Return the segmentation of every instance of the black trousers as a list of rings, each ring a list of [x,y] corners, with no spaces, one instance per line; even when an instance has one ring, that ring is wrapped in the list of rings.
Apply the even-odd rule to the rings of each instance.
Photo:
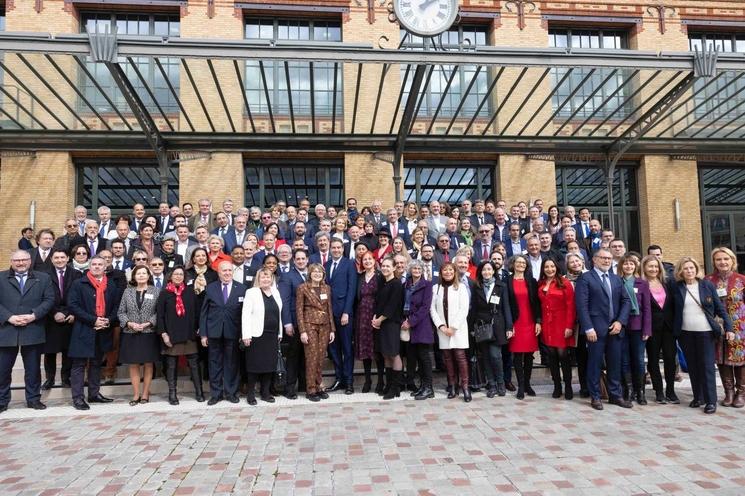
[[[305,373],[304,354],[304,348],[300,339],[297,325],[294,326],[295,331],[293,336],[284,335],[282,340],[281,347],[285,359],[286,371],[286,383],[285,392],[297,392],[298,382],[301,386],[305,384],[304,377]]]
[[[713,331],[700,332],[692,331],[682,331],[680,338],[680,343],[683,350],[688,367],[688,372],[694,399],[705,404],[716,404],[717,397],[716,388],[715,357],[715,347],[716,339]]]
[[[274,373],[248,373],[247,382],[248,386],[247,397],[251,399],[255,398],[255,389],[257,382],[260,384],[260,397],[265,398],[271,396],[270,390],[270,386]]]
[[[406,358],[405,371],[406,369],[406,384],[411,385],[415,383],[415,378],[417,369],[418,353],[416,349],[416,345],[412,345],[410,342],[402,341],[400,343],[400,356]]]
[[[663,361],[665,384],[667,390],[673,389],[675,381],[677,349],[675,339],[671,331],[658,330],[658,331],[653,330],[652,335],[646,342],[646,347],[648,359],[647,367],[654,390],[659,393],[664,393],[662,379],[659,364],[659,357],[661,351],[663,356]]]
[[[237,339],[219,338],[208,338],[209,372],[210,393],[212,398],[216,398],[237,396],[239,384],[238,343]]]
[[[578,332],[577,346],[574,350],[577,364],[578,378],[581,391],[588,392],[587,377],[588,353],[586,336],[584,332]]]
[[[72,358],[72,365],[70,381],[71,381],[71,392],[73,400],[84,400],[84,391],[85,371],[88,366],[88,397],[94,397],[99,394],[103,354],[96,344],[95,355],[92,359],[84,358]]]
[[[47,380],[54,380],[56,376],[57,354],[55,353],[44,353],[44,362],[45,376]],[[72,361],[67,355],[66,351],[62,351],[61,381],[65,382],[70,380]]]
[[[40,392],[41,382],[40,362],[44,343],[41,344],[20,346],[20,351],[24,366],[25,399],[27,403],[38,401],[41,396]],[[9,347],[0,347],[0,406],[7,406],[11,398],[11,393],[12,371],[16,361],[19,351],[19,346],[13,346]]]
[[[407,350],[409,354],[407,360],[417,361],[418,367],[422,387],[427,386],[432,387],[432,361],[433,355],[432,344],[416,343],[410,343],[409,341]],[[413,376],[411,376],[410,381],[413,382]]]

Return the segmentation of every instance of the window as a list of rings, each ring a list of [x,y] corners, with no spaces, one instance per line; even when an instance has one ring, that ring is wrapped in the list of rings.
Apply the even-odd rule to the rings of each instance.
[[[574,114],[576,119],[585,119],[591,116],[602,104],[606,99],[610,98],[603,108],[596,113],[595,117],[604,118],[619,108],[631,92],[628,84],[619,91],[615,92],[634,71],[627,69],[619,70],[604,84],[601,83],[612,74],[613,68],[599,68],[583,83],[591,69],[583,68],[575,68],[568,77],[564,79],[570,68],[556,68],[551,71],[552,87],[559,85],[553,96],[553,110],[555,111],[561,107],[557,116],[567,118]],[[549,43],[551,47],[557,47],[611,49],[628,49],[626,32],[617,30],[581,29],[560,29],[549,29]],[[613,114],[614,118],[625,118],[632,109],[628,104]],[[579,87],[578,91],[567,102],[568,97]]]
[[[457,167],[450,164],[445,164],[426,162],[406,161],[406,166],[404,182],[404,200],[425,203],[435,200],[446,202],[451,205],[459,204],[466,199],[488,198],[492,196],[493,186],[493,172],[494,164],[487,163],[466,165],[459,163]]]
[[[702,117],[706,120],[714,120],[724,117],[720,123],[724,124],[732,119],[739,124],[743,122],[743,105],[739,105],[745,97],[743,93],[745,86],[743,78],[735,80],[739,74],[732,72],[727,72],[714,79],[700,78],[694,84],[694,92],[704,90],[694,98],[696,117]],[[694,33],[689,35],[689,45],[691,51],[696,50],[701,51],[704,46],[716,48],[720,52],[745,52],[745,33],[738,34],[724,33]]]
[[[704,165],[699,167],[699,178],[704,246],[706,253],[710,253],[713,248],[721,246],[727,247],[735,252],[738,262],[739,272],[745,271],[745,194],[745,169],[741,166],[732,166]],[[708,272],[713,270],[710,260],[707,256],[706,263]]]
[[[179,16],[160,14],[135,14],[85,13],[81,15],[81,32],[104,32],[115,24],[120,35],[178,37],[180,30]],[[178,106],[159,68],[149,57],[134,57],[133,61],[158,102],[165,112],[178,112]],[[86,62],[86,67],[119,109],[128,109],[126,101],[103,63]],[[119,58],[124,71],[148,110],[156,111],[157,108],[134,69],[125,58]],[[81,80],[85,97],[98,112],[109,112],[114,111],[104,97],[95,87],[90,79],[81,74]],[[159,61],[176,93],[179,93],[179,58],[161,57]],[[80,110],[88,110],[87,106],[80,102]]]
[[[438,115],[445,117],[452,117],[458,107],[464,93],[475,75],[477,79],[467,97],[459,116],[472,116],[487,93],[489,80],[487,70],[483,69],[476,75],[477,66],[460,66],[445,97]],[[462,46],[466,47],[483,46],[487,45],[487,26],[464,25],[455,27],[441,34],[438,41],[446,48],[455,50]],[[419,115],[432,116],[439,105],[448,82],[455,68],[449,65],[436,65],[432,74],[429,85],[425,88],[426,94],[419,111]],[[412,35],[408,35],[402,48],[407,49],[433,49],[432,40]],[[405,85],[405,95],[408,95],[414,74],[411,70]],[[489,108],[486,104],[480,112],[481,116],[489,116]],[[401,75],[402,81],[405,75],[406,69],[402,66]],[[408,32],[401,30],[401,40]]]
[[[161,199],[160,178],[159,168],[155,160],[122,159],[114,160],[107,158],[100,159],[77,161],[78,187],[78,203],[94,210],[103,205],[108,206],[117,213],[130,213],[134,204],[141,203],[148,209],[157,209]],[[174,204],[179,204],[179,166],[173,166],[169,168],[168,187],[168,202]]]
[[[312,64],[313,75],[311,79],[311,64],[306,62],[290,62],[288,68],[292,98],[292,110],[295,115],[311,115],[311,92],[313,96],[313,107],[316,115],[333,115],[334,95],[334,63],[318,62]],[[327,42],[341,42],[341,22],[331,20],[302,20],[292,19],[252,18],[245,21],[245,38],[249,40],[281,40]],[[265,61],[264,66],[266,85],[272,112],[276,114],[289,114],[289,101],[284,63],[280,61]],[[266,94],[258,61],[246,61],[245,90],[252,113],[268,113]],[[337,69],[336,88],[336,115],[342,115],[342,68],[340,64]]]
[[[600,168],[594,167],[587,167],[565,166],[557,164],[556,171],[557,199],[560,205],[573,205],[578,212],[581,207],[588,207],[604,227],[610,225],[607,199],[608,193],[604,172]],[[613,181],[613,197],[616,237],[624,240],[629,250],[640,250],[639,210],[638,205],[638,193],[635,167],[630,165],[616,167]]]
[[[322,203],[326,205],[340,206],[344,204],[344,180],[343,167],[336,161],[327,162],[312,160],[314,165],[310,166],[305,163],[288,163],[288,161],[263,160],[246,162],[245,167],[245,176],[246,186],[245,201],[248,206],[268,207],[280,200],[286,201],[288,205],[296,205],[303,199],[307,197],[311,204]]]

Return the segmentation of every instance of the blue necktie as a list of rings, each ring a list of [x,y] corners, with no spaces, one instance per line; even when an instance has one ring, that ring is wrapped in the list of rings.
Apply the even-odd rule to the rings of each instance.
[[[227,283],[224,283],[222,288],[223,302],[225,304],[227,303],[228,299],[228,287]]]
[[[17,277],[19,282],[19,286],[21,294],[23,294],[25,285],[25,279],[28,275],[25,273],[17,273],[16,276]]]
[[[604,289],[608,297],[609,303],[609,308],[610,316],[612,319],[614,314],[613,312],[612,289],[609,277],[607,273],[603,273],[603,277],[602,275]]]

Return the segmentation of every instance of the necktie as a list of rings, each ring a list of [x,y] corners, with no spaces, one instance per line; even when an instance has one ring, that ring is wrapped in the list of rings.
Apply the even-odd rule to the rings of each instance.
[[[60,295],[62,298],[64,295],[64,269],[58,269],[58,281],[59,285]]]
[[[445,262],[449,262],[450,260],[449,253],[446,251],[443,252]]]
[[[483,245],[483,259],[485,260],[489,258],[489,253],[487,245]]]
[[[82,237],[85,233],[85,222],[79,222],[79,232]]]
[[[608,298],[609,302],[609,308],[611,319],[613,315],[612,290],[611,287],[610,280],[607,273],[603,273],[602,277],[604,289]]]
[[[397,227],[395,224],[391,224],[391,234],[394,239],[397,237]]]
[[[116,270],[121,270],[121,262],[119,261],[117,261],[115,267]]]
[[[425,264],[424,266],[425,270],[425,279],[429,281],[432,279],[431,270],[431,268],[429,264]]]
[[[302,278],[304,282],[306,282],[307,274],[304,272],[302,272],[300,273]]]
[[[161,289],[162,287],[162,282],[160,277],[156,277],[155,284],[156,288]]]
[[[330,270],[329,278],[332,278],[337,266],[337,263],[339,263],[335,261],[332,265],[331,272]]]
[[[46,261],[47,255],[48,257],[48,252],[46,250],[42,250],[41,252],[40,250],[41,257],[43,262]]]
[[[227,303],[228,297],[228,287],[227,283],[223,283],[222,288],[223,302],[224,304]]]
[[[22,295],[23,294],[25,283],[25,279],[27,276],[26,272],[21,274],[16,274],[18,278],[20,291]]]
[[[219,236],[222,237],[224,236],[224,228],[220,228],[219,231]]]
[[[91,256],[95,254],[95,246],[94,241],[92,238],[89,243],[90,250]]]
[[[287,273],[288,271],[288,269],[285,265],[283,268],[282,266],[282,271],[283,273]]]
[[[327,261],[327,255],[326,253],[322,253],[321,255],[322,261],[322,265],[325,265]]]
[[[588,223],[584,222],[583,225],[584,236],[587,237],[589,234],[589,228]]]
[[[481,216],[479,218],[479,225],[485,224],[484,223],[484,218],[485,217]]]
[[[99,231],[99,235],[103,237],[106,235],[106,228],[107,224],[102,224]]]

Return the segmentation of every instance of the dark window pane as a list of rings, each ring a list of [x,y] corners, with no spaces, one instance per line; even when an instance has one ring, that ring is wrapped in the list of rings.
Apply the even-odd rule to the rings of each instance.
[[[479,165],[451,167],[432,165],[410,165],[406,166],[404,181],[404,200],[425,203],[435,199],[447,202],[452,205],[459,204],[466,199],[487,198],[491,196],[493,179],[492,174],[493,167],[488,165]],[[420,197],[417,198],[416,176],[418,171],[419,177],[419,185]]]
[[[279,200],[286,201],[288,205],[297,205],[299,201],[307,197],[312,204],[319,203],[342,206],[344,196],[343,167],[331,163],[312,167],[296,164],[277,164],[267,165],[258,163],[245,165],[246,189],[246,201],[248,206],[254,206],[267,207]],[[263,186],[264,198],[263,205],[260,196],[260,190]]]
[[[103,205],[109,206],[115,212],[129,213],[135,203],[143,203],[147,209],[157,209],[160,199],[160,189],[159,170],[157,165],[145,165],[131,166],[124,164],[120,165],[79,165],[77,174],[82,175],[82,190],[80,194],[79,202],[88,208],[94,210]],[[168,181],[168,202],[178,205],[179,195],[179,166],[170,167]],[[98,199],[94,202],[94,185],[96,181],[98,189]],[[101,163],[106,163],[111,161],[101,159]]]

